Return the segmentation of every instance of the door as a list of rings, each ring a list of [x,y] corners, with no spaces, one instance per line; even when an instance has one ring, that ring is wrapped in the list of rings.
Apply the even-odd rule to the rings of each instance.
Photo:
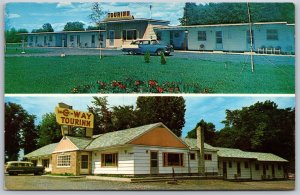
[[[159,173],[158,158],[158,152],[154,151],[151,151],[150,154],[150,174],[157,174]]]
[[[80,36],[81,35],[77,35],[77,47],[81,47]]]
[[[95,35],[92,35],[91,38],[91,47],[94,48],[95,46]]]
[[[247,30],[246,33],[246,48],[249,52],[251,48],[251,43],[250,30]],[[252,48],[254,51],[254,33],[252,29],[251,33],[252,39]]]
[[[81,155],[80,171],[80,174],[88,174],[89,172],[89,155],[85,154],[83,155]]]
[[[271,168],[272,168],[272,178],[275,178],[275,170],[274,163]]]
[[[227,179],[227,163],[225,162],[223,162],[223,178],[226,179]]]
[[[241,175],[241,167],[240,162],[237,162],[237,176],[240,177]]]
[[[47,39],[45,35],[44,37],[44,46],[48,45],[47,44]]]
[[[266,179],[266,165],[263,165],[263,179]]]
[[[114,46],[114,42],[115,34],[114,30],[110,30],[109,33],[109,46]]]
[[[223,50],[223,38],[222,33],[223,35],[222,31],[216,31],[216,50]]]

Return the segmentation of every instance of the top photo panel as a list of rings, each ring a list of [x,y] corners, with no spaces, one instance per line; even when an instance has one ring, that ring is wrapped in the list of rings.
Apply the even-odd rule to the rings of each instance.
[[[179,2],[173,3],[129,2],[115,3],[102,2],[94,3],[90,2],[80,3],[76,2],[50,3],[18,3],[5,4],[5,94],[72,94],[99,93],[103,94],[124,93],[211,94],[295,94],[295,7],[293,3],[197,3]]]

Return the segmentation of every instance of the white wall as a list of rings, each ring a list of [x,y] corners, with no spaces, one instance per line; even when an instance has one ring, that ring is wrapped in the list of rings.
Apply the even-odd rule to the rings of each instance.
[[[172,148],[164,148],[158,147],[152,146],[154,147],[148,146],[134,146],[133,150],[134,154],[134,173],[137,174],[150,174],[150,151],[156,151],[158,152],[159,166],[159,174],[172,174],[172,167],[164,167],[163,164],[163,153],[166,152],[183,153],[183,157],[184,161],[183,162],[183,167],[174,167],[175,174],[176,173],[188,173],[188,162],[187,157],[188,153],[188,149]]]
[[[134,159],[132,152],[133,152],[132,148],[128,147],[120,147],[122,148],[111,149],[103,151],[96,151],[92,152],[92,174],[127,174],[131,175],[134,174],[134,162],[133,157]],[[117,152],[118,154],[118,166],[116,167],[101,167],[101,153],[114,153]]]

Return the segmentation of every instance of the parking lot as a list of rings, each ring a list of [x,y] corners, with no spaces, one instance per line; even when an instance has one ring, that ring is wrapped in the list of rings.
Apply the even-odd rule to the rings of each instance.
[[[278,181],[269,181],[247,182],[235,182],[219,180],[179,180],[177,184],[168,184],[165,182],[155,182],[137,183],[133,183],[114,181],[108,181],[92,180],[84,178],[63,178],[43,176],[24,175],[14,176],[10,176],[6,175],[4,181],[6,190],[292,190],[295,188],[295,184],[294,180]]]

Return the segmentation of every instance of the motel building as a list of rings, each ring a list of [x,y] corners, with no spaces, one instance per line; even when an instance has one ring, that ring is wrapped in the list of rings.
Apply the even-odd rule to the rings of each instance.
[[[129,45],[132,41],[140,39],[157,39],[163,43],[173,45],[174,49],[181,50],[188,50],[206,52],[249,52],[251,49],[251,44],[254,52],[264,54],[295,54],[295,25],[284,22],[270,22],[250,23],[201,25],[183,26],[169,26],[169,21],[141,18],[134,18],[128,11],[108,13],[106,18],[100,23],[105,26],[105,30],[79,31],[71,31],[36,33],[22,33],[23,37],[27,36],[27,47],[61,47],[94,48],[114,48],[118,49],[125,45]]]
[[[97,135],[93,135],[93,123],[82,123],[84,120],[93,121],[93,116],[89,118],[87,114],[92,114],[72,110],[71,107],[60,107],[56,109],[57,122],[62,125],[62,139],[57,143],[53,143],[40,148],[25,155],[26,159],[32,162],[36,165],[44,166],[46,171],[55,174],[62,174],[67,173],[75,175],[106,175],[104,174],[129,175],[133,176],[140,175],[146,176],[161,175],[168,175],[174,173],[177,175],[200,175],[221,176],[225,179],[263,180],[272,179],[282,179],[286,178],[286,165],[288,161],[280,157],[270,153],[247,152],[238,149],[228,148],[214,147],[208,144],[204,143],[204,135],[200,127],[197,130],[197,139],[185,138],[179,138],[166,126],[162,123],[158,123],[117,131]],[[87,126],[85,136],[79,137],[74,136],[68,127],[72,123],[71,120],[62,120],[58,118],[64,117],[67,118],[71,116],[79,121],[77,126]]]

